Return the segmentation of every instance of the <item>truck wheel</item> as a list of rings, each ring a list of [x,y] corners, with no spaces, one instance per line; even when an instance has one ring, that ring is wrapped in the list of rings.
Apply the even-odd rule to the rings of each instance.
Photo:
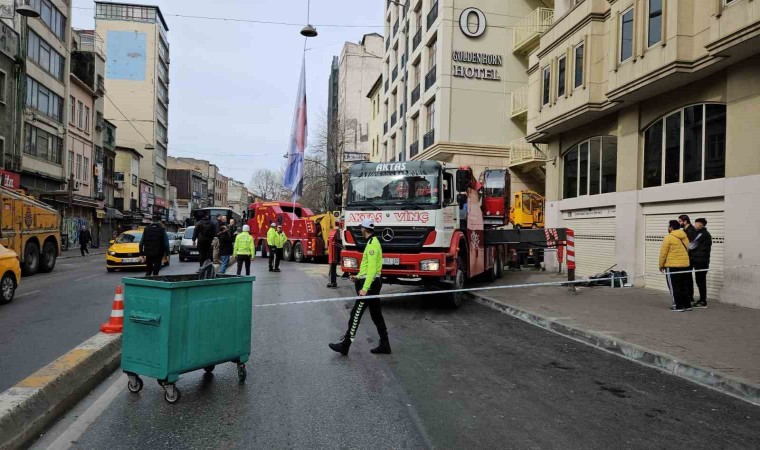
[[[24,260],[22,268],[23,274],[28,276],[33,275],[38,272],[40,259],[40,255],[39,248],[37,244],[33,242],[28,242],[25,248],[24,255]]]
[[[56,263],[57,255],[57,250],[55,244],[51,241],[44,242],[41,258],[39,270],[42,273],[47,273],[51,272],[54,268]]]
[[[464,270],[464,260],[460,256],[457,260],[457,268],[454,283],[450,289],[454,290],[464,289],[466,278]],[[454,293],[448,294],[447,298],[448,306],[452,308],[458,308],[462,303],[466,294],[461,292],[456,292]]]
[[[12,273],[9,272],[4,275],[0,281],[0,303],[4,304],[12,302],[15,294],[16,287],[16,282]]]
[[[289,242],[288,242],[284,244],[283,249],[283,260],[286,261],[292,261],[293,259],[293,248],[291,243]]]
[[[294,247],[293,250],[293,255],[295,262],[300,263],[304,262],[305,260],[302,245],[300,242],[297,242]]]
[[[501,258],[501,253],[497,251],[496,259],[497,265],[496,264],[497,270],[497,278],[499,279],[503,278],[504,272],[504,263]]]

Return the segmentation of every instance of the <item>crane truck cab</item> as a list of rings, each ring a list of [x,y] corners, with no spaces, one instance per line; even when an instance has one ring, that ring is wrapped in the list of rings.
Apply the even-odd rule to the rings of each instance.
[[[505,252],[504,245],[487,245],[484,232],[487,228],[505,225],[507,218],[507,209],[500,207],[484,218],[483,205],[500,203],[482,195],[499,178],[486,171],[483,183],[479,182],[468,167],[459,167],[436,161],[409,161],[385,163],[354,163],[349,170],[347,196],[345,203],[345,224],[343,231],[342,269],[349,273],[358,273],[366,241],[359,230],[362,220],[369,218],[375,221],[375,233],[383,247],[383,278],[389,283],[440,285],[455,289],[463,288],[466,280],[482,274],[492,279],[501,276]],[[509,198],[503,172],[499,172],[502,190],[497,193],[502,205]],[[462,295],[453,295],[451,301],[455,306],[461,302]],[[336,192],[343,192],[340,179],[336,179]]]

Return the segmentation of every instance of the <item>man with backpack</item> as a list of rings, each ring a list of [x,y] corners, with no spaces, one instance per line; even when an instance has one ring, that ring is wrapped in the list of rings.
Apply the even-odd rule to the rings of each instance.
[[[199,253],[199,265],[202,267],[207,260],[211,260],[213,256],[212,249],[212,244],[216,234],[216,228],[210,220],[208,214],[205,214],[201,220],[196,224],[193,234],[193,245],[197,246]]]
[[[145,258],[146,270],[146,276],[158,276],[162,265],[163,257],[169,254],[169,243],[168,236],[165,230],[159,223],[155,221],[144,229],[140,242],[139,247],[140,254]]]

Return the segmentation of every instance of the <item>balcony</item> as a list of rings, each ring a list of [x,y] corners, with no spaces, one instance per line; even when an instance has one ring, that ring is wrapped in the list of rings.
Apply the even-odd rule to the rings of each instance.
[[[513,52],[518,53],[527,54],[538,45],[540,36],[553,24],[553,9],[547,8],[538,8],[526,17],[516,24],[513,30]]]
[[[414,51],[419,45],[421,41],[422,37],[422,29],[420,26],[413,38],[412,45],[412,50]]]
[[[420,84],[416,84],[418,85],[412,90],[411,97],[411,103],[412,105],[416,104],[420,97]]]
[[[436,67],[434,66],[427,74],[425,77],[425,90],[429,89],[434,83],[435,85],[436,77]]]
[[[397,79],[398,75],[398,68],[397,66],[393,68],[392,73],[392,81],[394,81]]]
[[[525,120],[527,116],[528,102],[528,86],[527,84],[511,93],[511,110],[510,117],[513,119]]]
[[[383,133],[386,134],[388,131],[388,121],[386,121],[384,122],[383,131],[384,129]]]
[[[101,113],[97,113],[96,119],[95,126],[96,131],[101,132],[105,127],[105,120],[102,114]]]
[[[95,89],[96,94],[100,97],[104,96],[106,92],[105,86],[104,79],[101,75],[97,75],[96,90]]]
[[[420,141],[416,140],[410,146],[410,158],[414,158],[419,152],[419,142]]]
[[[509,167],[514,169],[518,169],[525,172],[544,165],[547,161],[548,144],[534,144],[527,142],[525,137],[514,141],[510,144]]]
[[[438,2],[436,1],[431,7],[431,8],[427,15],[427,29],[430,30],[433,24],[437,18],[438,16]]]
[[[397,121],[397,114],[394,110],[394,112],[391,116],[390,125],[391,127],[395,125]]]
[[[399,26],[399,22],[398,18],[393,27],[393,34],[391,35],[395,36],[398,32]]]
[[[434,129],[432,129],[426,133],[423,138],[423,149],[426,149],[430,147],[433,143],[435,139],[435,133]]]

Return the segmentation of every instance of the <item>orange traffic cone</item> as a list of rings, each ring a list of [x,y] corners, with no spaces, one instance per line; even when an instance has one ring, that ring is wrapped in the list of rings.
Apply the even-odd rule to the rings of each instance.
[[[116,290],[115,297],[113,303],[112,312],[108,322],[104,323],[100,328],[101,332],[111,334],[118,333],[122,333],[123,329],[124,308],[122,287],[119,285]]]

